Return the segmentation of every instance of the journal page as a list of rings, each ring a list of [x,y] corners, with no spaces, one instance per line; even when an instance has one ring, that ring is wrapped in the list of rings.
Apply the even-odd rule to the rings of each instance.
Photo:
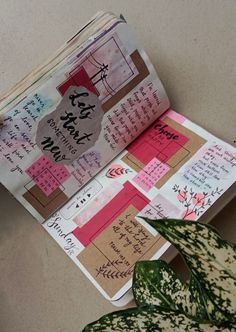
[[[236,180],[236,148],[222,141],[174,111],[170,110],[156,121],[80,191],[63,207],[42,225],[49,234],[55,239],[65,252],[85,274],[103,295],[109,300],[116,301],[131,287],[132,274],[135,262],[139,260],[156,259],[162,256],[170,245],[150,226],[140,217],[147,217],[151,219],[180,218],[187,220],[198,220],[224,193]]]
[[[71,40],[47,63],[26,78],[2,100],[0,105],[1,113],[0,142],[0,182],[40,221],[44,221],[61,206],[116,156],[132,141],[138,136],[169,107],[169,102],[163,87],[148,57],[136,40],[129,26],[121,19],[109,14],[99,14]]]

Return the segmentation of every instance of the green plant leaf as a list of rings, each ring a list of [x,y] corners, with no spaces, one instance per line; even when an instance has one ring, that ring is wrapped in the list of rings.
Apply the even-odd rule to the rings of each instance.
[[[208,316],[202,299],[202,295],[196,282],[191,281],[190,285],[183,282],[169,266],[166,262],[159,260],[157,261],[140,261],[136,263],[133,278],[133,292],[136,303],[138,306],[151,305],[157,305],[166,308],[180,311],[189,316],[195,317],[206,320]]]
[[[180,252],[184,258],[193,275],[199,282],[209,298],[226,317],[232,322],[236,322],[236,251],[234,245],[222,239],[216,231],[211,226],[196,222],[170,219],[152,220],[144,218],[144,220],[157,230],[160,234],[174,245]]]
[[[228,317],[224,315],[224,313],[217,308],[217,307],[211,300],[201,286],[201,285],[197,279],[193,276],[192,277],[189,284],[189,290],[193,296],[195,300],[202,304],[200,306],[205,308],[205,313],[206,317],[208,320],[216,325],[221,324],[228,321]]]
[[[195,332],[235,332],[234,328],[229,326],[219,327],[206,323],[200,323],[191,319],[180,313],[174,311],[162,309],[163,308],[152,306],[147,307],[139,307],[111,313],[102,317],[98,320],[86,326],[83,330],[83,332],[132,332],[130,331],[139,332],[152,332],[156,331],[173,332],[184,332],[188,331]]]
[[[220,311],[218,309],[215,304],[211,301],[207,294],[202,288],[198,280],[193,276],[192,275],[189,285],[189,290],[192,295],[194,299],[198,304],[199,307],[203,310],[202,314],[203,314],[202,318],[204,317],[216,325],[221,324],[228,321],[228,318]]]
[[[192,276],[189,284],[183,282],[170,267],[166,262],[160,260],[156,261],[140,261],[136,263],[133,276],[133,293],[137,306],[157,305],[168,309],[177,310],[188,316],[195,317],[201,320],[208,320],[217,325],[227,321],[227,319],[217,308],[207,296],[194,276]]]

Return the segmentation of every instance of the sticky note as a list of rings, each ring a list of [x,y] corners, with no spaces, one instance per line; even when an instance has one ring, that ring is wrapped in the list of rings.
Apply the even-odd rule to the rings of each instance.
[[[169,166],[163,163],[159,160],[157,158],[153,158],[133,179],[133,181],[139,185],[144,191],[148,192],[158,181],[160,179],[168,172],[169,168]]]
[[[26,168],[26,172],[31,178],[40,188],[44,193],[47,197],[48,196],[70,177],[70,174],[66,168],[62,165],[57,165],[53,163],[50,159],[43,155],[38,159],[27,169]]]

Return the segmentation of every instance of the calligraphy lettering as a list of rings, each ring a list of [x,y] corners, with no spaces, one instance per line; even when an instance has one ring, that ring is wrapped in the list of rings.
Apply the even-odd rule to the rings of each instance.
[[[168,126],[169,125],[163,125],[159,123],[158,123],[153,127],[159,131],[159,133],[165,135],[168,140],[173,139],[173,140],[177,140],[179,137],[179,136],[167,130]]]
[[[81,97],[88,97],[89,95],[89,93],[85,92],[81,93],[77,93],[75,90],[73,95],[72,93],[69,97],[69,98],[71,101],[72,106],[78,106],[80,112],[79,119],[84,119],[88,118],[91,119],[90,114],[95,111],[95,106],[97,105],[90,105],[90,103],[87,107],[86,103],[83,102],[78,99]],[[77,105],[76,103],[77,101]]]

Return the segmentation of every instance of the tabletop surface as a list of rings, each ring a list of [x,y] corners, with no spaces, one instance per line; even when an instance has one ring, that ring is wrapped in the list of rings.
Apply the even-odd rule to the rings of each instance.
[[[0,0],[0,93],[7,90],[48,57],[80,28],[92,16],[99,10],[107,10],[118,14],[122,13],[135,32],[154,64],[165,87],[174,109],[225,141],[236,146],[236,68],[235,64],[236,44],[236,1],[206,0],[187,1],[177,0],[121,0],[117,1],[109,0],[40,0]],[[81,331],[85,325],[108,312],[116,309],[104,299],[70,259],[63,252],[56,243],[21,205],[12,198],[4,188],[0,186],[0,313],[0,332],[23,332],[27,331],[64,332]],[[215,218],[213,222],[227,239],[236,242],[235,222],[236,216],[236,200],[234,199]],[[172,264],[176,269],[184,271],[183,265],[178,256]]]

